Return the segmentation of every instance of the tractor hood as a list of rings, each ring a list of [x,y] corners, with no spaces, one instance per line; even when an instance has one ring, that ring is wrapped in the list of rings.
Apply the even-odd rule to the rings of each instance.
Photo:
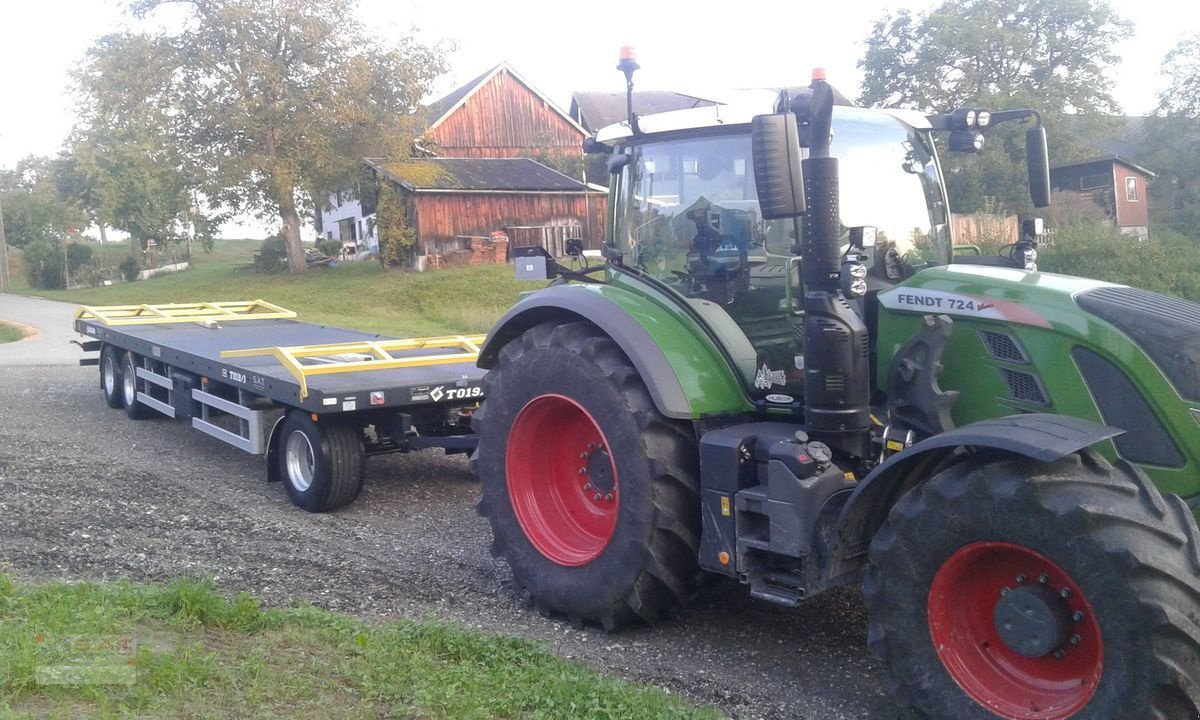
[[[1171,382],[1182,398],[1200,403],[1200,305],[1190,302],[1131,287],[1112,286],[1094,288],[1075,295],[1075,301],[1081,309],[1108,322],[1126,334],[1148,355]]]

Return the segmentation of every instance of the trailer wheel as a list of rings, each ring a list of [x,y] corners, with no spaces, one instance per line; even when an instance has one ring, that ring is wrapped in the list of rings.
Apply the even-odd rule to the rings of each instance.
[[[887,664],[893,691],[927,717],[1063,720],[1067,718],[1152,718],[1170,720],[1200,717],[1200,539],[1193,514],[1177,496],[1163,497],[1146,477],[1127,463],[1114,467],[1090,451],[1047,465],[1023,458],[972,460],[952,467],[910,492],[895,506],[873,541],[863,590],[870,617],[868,643]]]
[[[279,433],[277,459],[280,475],[290,500],[299,507],[309,512],[326,512],[342,507],[354,501],[361,492],[365,467],[365,455],[361,431],[357,426],[335,420],[315,422],[304,412],[290,412]]]
[[[100,383],[106,404],[111,408],[118,409],[124,407],[123,388],[120,353],[115,347],[106,344],[101,351],[99,366],[100,372]]]
[[[547,323],[534,327],[502,349],[497,366],[484,378],[485,402],[472,421],[481,439],[473,464],[481,480],[480,512],[488,518],[494,535],[493,553],[507,559],[517,585],[527,590],[541,610],[562,613],[575,622],[598,622],[609,630],[637,620],[652,622],[689,599],[696,578],[699,531],[698,454],[691,427],[658,414],[642,379],[620,348],[588,322]]]
[[[120,374],[121,380],[121,400],[127,415],[130,419],[139,420],[151,417],[155,411],[137,399],[137,391],[144,386],[144,381],[138,381],[136,373],[136,356],[130,352],[125,352],[122,362]]]

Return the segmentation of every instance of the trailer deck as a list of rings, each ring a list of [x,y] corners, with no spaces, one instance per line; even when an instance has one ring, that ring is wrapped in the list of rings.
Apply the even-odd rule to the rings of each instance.
[[[482,397],[481,382],[484,372],[474,366],[482,336],[456,336],[402,341],[383,335],[303,322],[273,314],[247,313],[241,316],[215,318],[212,314],[107,318],[103,308],[83,307],[75,319],[76,330],[88,337],[236,387],[318,414],[343,412],[368,407],[399,407]],[[306,374],[298,378],[291,367],[280,361],[279,355],[296,357]],[[386,357],[375,355],[381,347]]]
[[[483,336],[458,335],[432,338],[398,339],[371,333],[303,322],[293,312],[260,300],[246,302],[94,307],[81,307],[74,321],[75,330],[89,339],[82,346],[101,355],[80,362],[101,365],[101,384],[110,407],[124,406],[130,417],[141,417],[147,409],[190,423],[194,428],[248,452],[268,455],[270,478],[311,476],[321,468],[328,438],[322,435],[354,429],[343,445],[353,446],[358,469],[366,455],[442,446],[447,452],[468,452],[476,443],[469,426],[470,411],[482,398],[482,371],[474,365]],[[278,463],[280,425],[294,415],[292,434],[306,435],[306,445],[287,445],[292,465]],[[299,466],[296,453],[308,455]],[[269,419],[283,410],[270,429]],[[333,509],[326,502],[315,509]],[[327,467],[329,475],[342,471]]]

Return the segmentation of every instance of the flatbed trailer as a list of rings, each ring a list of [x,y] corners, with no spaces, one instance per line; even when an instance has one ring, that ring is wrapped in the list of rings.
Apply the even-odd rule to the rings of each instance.
[[[396,339],[364,332],[302,322],[295,313],[262,300],[234,302],[80,307],[73,324],[84,338],[82,349],[95,355],[81,359],[81,365],[99,365],[101,390],[109,407],[123,408],[132,420],[161,415],[189,424],[195,429],[249,453],[267,456],[267,480],[282,481],[291,501],[312,513],[332,510],[352,502],[361,491],[367,456],[436,447],[451,453],[469,453],[477,443],[470,426],[471,413],[482,398],[482,371],[474,365],[483,336]]]

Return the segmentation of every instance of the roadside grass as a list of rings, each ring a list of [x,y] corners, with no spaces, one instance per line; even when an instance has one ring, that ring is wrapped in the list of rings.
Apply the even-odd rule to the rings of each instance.
[[[24,337],[22,332],[20,330],[13,326],[0,322],[0,344],[20,340]]]
[[[469,631],[445,622],[404,620],[380,625],[309,607],[265,609],[249,594],[226,600],[207,582],[180,580],[169,585],[28,583],[0,573],[0,717],[46,717],[367,718],[392,717],[419,720],[504,718],[612,720],[623,718],[714,720],[719,714],[689,704],[660,690],[603,676],[578,663],[561,660],[529,640]],[[49,684],[54,678],[69,678],[74,684]],[[110,684],[88,684],[106,678]]]
[[[143,281],[67,291],[46,291],[23,289],[18,291],[78,304],[107,305],[262,299],[298,312],[302,320],[403,337],[485,332],[516,299],[521,291],[534,289],[537,285],[515,281],[511,265],[460,267],[422,273],[386,270],[373,262],[345,262],[334,268],[313,268],[301,276],[256,274],[251,268],[251,259],[259,244],[251,241],[217,241],[213,253],[194,252],[192,269]]]

